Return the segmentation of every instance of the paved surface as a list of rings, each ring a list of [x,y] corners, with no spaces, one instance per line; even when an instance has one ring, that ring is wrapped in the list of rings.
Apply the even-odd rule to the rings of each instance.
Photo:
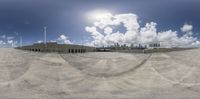
[[[0,49],[0,99],[200,99],[200,53],[200,49],[165,53],[142,54],[116,53],[118,52],[111,53],[110,52],[100,53],[70,54],[44,53],[36,53],[11,49]]]

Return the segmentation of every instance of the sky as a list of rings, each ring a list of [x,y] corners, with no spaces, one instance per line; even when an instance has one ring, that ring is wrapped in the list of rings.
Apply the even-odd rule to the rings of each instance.
[[[198,47],[200,46],[200,5],[200,0],[0,0],[0,47],[14,47],[20,45],[20,37],[24,38],[23,39],[23,45],[27,45],[38,42],[43,42],[43,27],[47,27],[47,41],[56,41],[60,43],[79,44],[83,44],[93,46],[108,46],[117,43],[130,45],[131,44],[148,44],[154,42],[162,42],[165,47],[174,47],[178,46],[185,47],[189,47],[193,46]]]

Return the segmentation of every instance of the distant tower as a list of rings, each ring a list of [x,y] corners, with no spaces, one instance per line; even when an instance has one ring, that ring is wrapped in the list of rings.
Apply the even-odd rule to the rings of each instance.
[[[47,33],[46,34],[47,27],[44,27],[44,43],[46,46],[47,41],[46,37]]]

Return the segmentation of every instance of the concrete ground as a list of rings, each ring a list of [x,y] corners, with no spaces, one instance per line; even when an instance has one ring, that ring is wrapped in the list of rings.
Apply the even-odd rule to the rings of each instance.
[[[0,49],[0,99],[200,99],[200,53],[200,49],[197,49],[181,51],[165,53],[141,54],[132,53],[102,52],[79,54],[69,54],[47,53],[41,53],[24,51],[12,49]]]

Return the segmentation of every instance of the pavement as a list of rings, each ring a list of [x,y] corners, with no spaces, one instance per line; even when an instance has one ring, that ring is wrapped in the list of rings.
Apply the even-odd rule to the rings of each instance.
[[[48,53],[42,53],[25,51],[8,48],[0,48],[0,99],[200,99],[200,53],[200,49],[187,50],[183,51],[178,51],[163,53],[153,53],[149,54],[133,53],[105,52],[93,52],[81,54],[70,54]]]

